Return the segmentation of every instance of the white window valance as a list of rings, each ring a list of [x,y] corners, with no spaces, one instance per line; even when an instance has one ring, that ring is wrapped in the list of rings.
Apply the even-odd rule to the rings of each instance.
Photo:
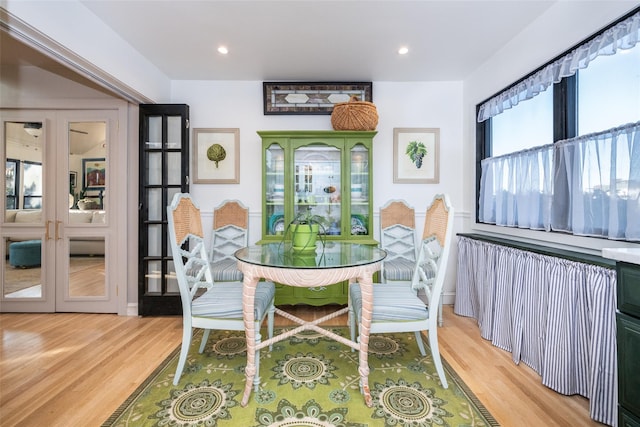
[[[485,102],[480,107],[477,120],[481,122],[501,113],[505,110],[511,108],[520,102],[534,97],[545,90],[553,84],[559,82],[562,78],[574,75],[577,70],[586,68],[592,60],[601,55],[614,55],[618,49],[633,49],[640,39],[640,11],[608,29],[601,34],[581,45],[567,54],[551,63],[532,75]]]

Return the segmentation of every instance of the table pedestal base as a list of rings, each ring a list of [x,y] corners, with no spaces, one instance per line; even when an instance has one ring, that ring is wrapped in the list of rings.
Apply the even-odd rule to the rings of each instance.
[[[368,349],[373,300],[372,289],[373,285],[372,280],[373,274],[380,269],[381,261],[363,265],[340,267],[329,269],[309,269],[281,268],[250,264],[239,260],[238,265],[244,275],[243,284],[243,313],[247,347],[246,383],[241,405],[246,406],[250,396],[256,371],[255,351],[271,345],[288,338],[304,330],[313,330],[359,351],[359,371],[361,388],[365,402],[368,407],[372,406],[368,380],[369,369],[368,362]],[[305,321],[276,307],[276,313],[299,324],[296,328],[268,339],[259,344],[255,343],[254,316],[254,301],[255,291],[261,278],[296,287],[313,287],[333,284],[346,280],[350,282],[358,281],[362,291],[362,307],[359,339],[357,343],[318,326],[321,323],[347,312],[349,308],[344,308],[312,321]]]
[[[306,321],[276,307],[275,313],[284,317],[300,325],[295,328],[266,340],[256,345],[255,350],[259,350],[275,343],[289,338],[303,331],[312,330],[339,342],[356,350],[361,350],[361,345],[321,327],[318,325],[348,312],[348,308],[346,307],[319,318],[312,321]],[[361,377],[361,390],[364,396],[365,403],[368,407],[372,407],[372,402],[370,392],[368,385],[368,375],[369,373],[368,362],[365,361],[365,370],[362,369],[362,363],[359,369],[359,373]],[[245,391],[241,402],[241,406],[245,407],[248,403],[255,374],[255,368],[252,374],[246,373],[246,384]]]

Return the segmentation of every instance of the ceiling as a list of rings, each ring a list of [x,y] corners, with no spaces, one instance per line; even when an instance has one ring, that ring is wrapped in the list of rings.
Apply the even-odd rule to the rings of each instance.
[[[172,80],[224,80],[373,81],[429,81],[462,80],[556,1],[519,1],[452,0],[442,1],[348,1],[307,0],[291,1],[236,1],[96,0],[81,0],[83,4]],[[402,45],[411,49],[407,55],[401,56],[396,52]],[[220,45],[228,46],[229,54],[225,56],[216,51]]]
[[[436,81],[461,80],[466,77],[557,1],[516,0],[380,1],[350,0],[335,1],[323,0],[272,1],[266,0],[204,1],[130,0],[124,1],[102,0],[80,0],[80,2],[172,80],[329,81]],[[37,64],[43,60],[38,54],[26,57],[24,52],[2,41],[2,64],[17,61]],[[409,54],[399,56],[397,52],[402,45],[409,48]],[[221,44],[230,50],[226,56],[216,52]]]
[[[71,122],[69,128],[69,154],[82,156],[86,153],[105,148],[106,138],[106,126],[105,122]],[[6,133],[7,143],[9,144],[7,156],[12,158],[12,147],[20,147],[37,151],[42,150],[43,137],[37,136],[33,136],[24,131],[24,122],[6,122]]]

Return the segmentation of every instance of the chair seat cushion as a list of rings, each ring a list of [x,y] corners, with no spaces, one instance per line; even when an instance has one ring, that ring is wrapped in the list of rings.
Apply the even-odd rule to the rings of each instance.
[[[426,320],[428,317],[428,309],[423,302],[411,288],[411,282],[405,282],[401,283],[375,283],[373,286],[373,311],[372,322],[387,321],[405,321]],[[362,295],[360,286],[357,282],[350,286],[350,302],[358,319],[361,317],[362,301]]]
[[[237,260],[233,259],[224,259],[224,260],[212,262],[211,265],[211,269],[214,281],[215,282],[222,282],[243,281],[243,275],[241,271],[237,268]]]
[[[413,273],[415,266],[415,261],[411,261],[406,259],[398,258],[388,261],[384,261],[384,279],[392,281],[411,281]]]
[[[225,319],[243,319],[242,305],[243,293],[243,286],[242,282],[225,282],[221,283],[217,283],[205,293],[192,301],[192,315],[195,317],[210,317]],[[256,289],[254,303],[254,315],[256,320],[261,319],[272,304],[275,293],[275,285],[271,282],[259,282]]]

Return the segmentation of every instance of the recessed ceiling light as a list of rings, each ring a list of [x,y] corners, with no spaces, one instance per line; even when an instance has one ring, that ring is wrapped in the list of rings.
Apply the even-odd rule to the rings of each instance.
[[[221,46],[217,49],[220,54],[224,54],[224,55],[228,54],[228,50],[225,46]]]
[[[398,51],[399,54],[402,55],[407,54],[409,50],[407,47],[401,47]]]

